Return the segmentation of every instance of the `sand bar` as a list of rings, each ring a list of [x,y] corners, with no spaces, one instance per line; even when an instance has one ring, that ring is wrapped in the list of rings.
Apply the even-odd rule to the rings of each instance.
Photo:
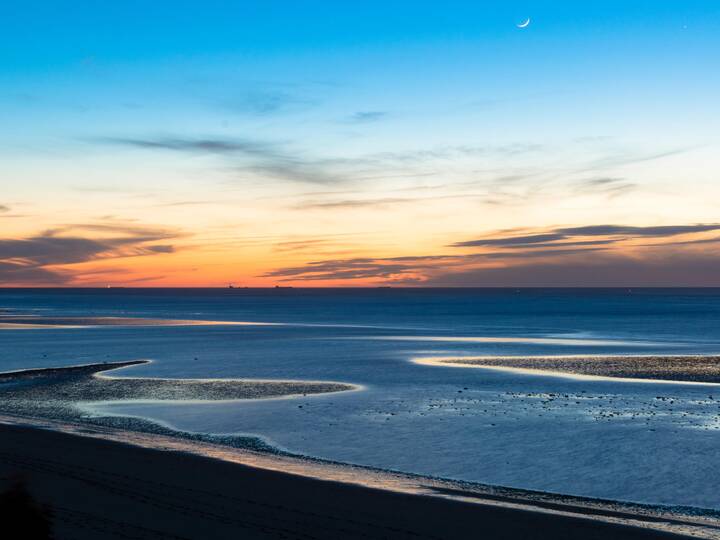
[[[587,355],[577,356],[515,356],[433,357],[417,358],[413,360],[417,364],[451,367],[492,369],[550,375],[567,375],[596,378],[609,378],[666,382],[720,384],[720,355],[607,355],[603,356]]]
[[[95,364],[57,368],[32,369],[12,372],[0,373],[0,413],[29,418],[39,418],[115,427],[137,431],[186,437],[196,440],[216,440],[217,437],[175,431],[156,423],[141,419],[114,416],[90,415],[86,411],[95,403],[126,401],[225,401],[278,398],[360,390],[359,386],[336,382],[235,379],[176,379],[109,376],[108,372],[118,373],[121,369],[149,363],[148,359],[123,362]],[[246,436],[228,436],[223,438],[224,443],[236,446],[269,449],[260,438]]]
[[[57,329],[63,328],[70,329],[100,327],[157,327],[180,326],[275,326],[279,323],[243,321],[220,321],[185,319],[164,319],[129,317],[107,317],[103,316],[69,317],[26,315],[10,315],[0,314],[0,330]]]

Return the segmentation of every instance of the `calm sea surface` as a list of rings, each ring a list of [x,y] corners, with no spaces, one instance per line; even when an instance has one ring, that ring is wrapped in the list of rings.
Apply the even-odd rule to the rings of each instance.
[[[0,290],[0,309],[43,316],[109,316],[279,323],[263,326],[103,327],[0,331],[0,370],[150,358],[155,362],[118,373],[138,377],[303,379],[349,382],[364,386],[362,391],[300,398],[218,403],[127,403],[93,406],[92,413],[142,416],[182,430],[218,434],[237,433],[258,435],[278,447],[297,453],[370,466],[478,482],[572,494],[643,502],[720,508],[720,386],[576,379],[479,369],[425,366],[411,362],[417,358],[492,355],[641,354],[720,354],[720,289],[555,290],[411,289],[313,289]]]

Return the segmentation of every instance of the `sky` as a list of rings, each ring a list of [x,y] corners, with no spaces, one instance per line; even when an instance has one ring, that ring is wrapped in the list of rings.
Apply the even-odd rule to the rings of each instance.
[[[506,286],[720,286],[720,68],[720,3],[714,0],[463,1],[190,1],[118,2],[7,0],[0,9],[0,286]]]

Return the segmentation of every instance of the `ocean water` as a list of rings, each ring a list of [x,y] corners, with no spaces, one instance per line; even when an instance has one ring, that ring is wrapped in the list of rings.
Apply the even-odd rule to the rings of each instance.
[[[182,430],[214,434],[253,434],[280,448],[300,454],[380,468],[504,486],[646,503],[720,508],[720,386],[572,378],[492,370],[418,365],[413,359],[491,355],[646,354],[720,354],[720,290],[712,289],[491,289],[194,289],[24,290],[0,290],[0,309],[43,316],[103,316],[274,323],[270,325],[162,326],[66,328],[0,331],[0,371],[151,358],[153,363],[123,370],[116,374],[137,377],[289,379],[338,381],[361,385],[360,391],[293,398],[212,403],[129,402],[93,405],[88,413],[139,416]]]

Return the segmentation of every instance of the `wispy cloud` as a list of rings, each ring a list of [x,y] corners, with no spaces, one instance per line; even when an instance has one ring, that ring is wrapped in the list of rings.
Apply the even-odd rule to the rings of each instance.
[[[21,239],[0,239],[0,282],[7,284],[17,283],[62,284],[71,282],[76,278],[82,275],[82,271],[71,269],[70,266],[91,261],[154,255],[174,252],[174,245],[168,242],[177,237],[178,233],[161,229],[112,224],[78,224],[46,231],[41,234]]]
[[[346,172],[332,166],[327,162],[305,159],[288,155],[278,155],[270,159],[259,163],[236,167],[239,172],[248,172],[262,178],[271,178],[276,180],[314,184],[333,184],[347,182],[353,177]]]
[[[26,217],[22,214],[19,214],[15,212],[12,212],[12,208],[8,205],[0,204],[0,218],[17,218]]]
[[[573,183],[575,192],[581,194],[605,194],[610,198],[614,198],[630,192],[638,188],[637,184],[622,178],[600,177],[581,180]]]
[[[313,261],[303,265],[278,269],[265,273],[263,277],[278,278],[283,281],[312,281],[372,279],[382,278],[394,281],[410,278],[418,282],[427,281],[430,277],[456,269],[458,271],[470,265],[482,263],[486,264],[505,259],[510,260],[517,258],[529,259],[540,258],[550,258],[571,255],[581,252],[596,251],[604,248],[594,248],[560,249],[545,252],[532,251],[504,252],[493,252],[464,255],[443,254],[435,255],[391,257],[383,258],[353,258]]]
[[[669,252],[665,251],[659,254],[642,257],[632,257],[619,254],[605,254],[537,263],[524,262],[520,264],[468,269],[458,272],[440,273],[427,279],[423,284],[430,286],[476,286],[499,287],[625,287],[720,286],[720,253]]]
[[[302,251],[310,249],[315,249],[328,244],[328,240],[324,238],[316,238],[314,239],[296,240],[277,242],[274,246],[274,250],[280,252],[287,252]]]
[[[548,148],[544,144],[535,143],[516,142],[507,144],[491,145],[450,145],[414,150],[390,152],[382,152],[368,155],[366,159],[380,161],[387,163],[393,162],[400,163],[414,163],[438,160],[452,161],[476,157],[500,156],[504,157],[538,153]]]
[[[369,278],[391,278],[416,272],[419,265],[393,261],[389,259],[353,258],[346,259],[310,262],[306,265],[280,269],[266,273],[263,277],[271,277],[293,281],[297,280],[306,281],[335,280],[353,280]]]
[[[346,209],[376,207],[398,204],[417,202],[420,199],[414,198],[394,198],[389,197],[385,198],[365,199],[347,199],[323,201],[305,201],[293,206],[297,209]]]
[[[216,155],[231,160],[231,170],[247,175],[284,181],[326,185],[393,178],[411,178],[440,174],[434,167],[490,156],[505,157],[537,152],[544,147],[537,144],[523,143],[483,146],[449,146],[411,151],[374,153],[350,158],[316,157],[297,149],[291,142],[274,142],[251,138],[227,138],[147,137],[139,138],[117,137],[102,137],[94,140],[99,143],[118,145],[148,150],[172,151],[186,153]],[[378,111],[363,114],[378,115]]]
[[[720,224],[706,224],[663,226],[647,226],[643,227],[635,226],[611,225],[604,225],[559,228],[546,232],[528,235],[489,237],[458,242],[451,245],[453,247],[468,247],[501,246],[505,247],[537,245],[549,246],[568,245],[568,241],[578,246],[578,238],[596,237],[601,236],[606,238],[602,240],[594,240],[581,241],[585,244],[609,243],[636,238],[659,238],[720,230]]]
[[[378,121],[384,119],[388,117],[388,113],[384,111],[358,111],[351,115],[347,120],[348,122],[355,123],[369,123]]]
[[[4,261],[0,259],[0,283],[4,286],[19,284],[59,285],[68,283],[72,279],[72,275],[61,270],[53,269],[47,269],[43,267],[26,265]]]
[[[679,147],[660,151],[650,152],[643,152],[627,149],[620,151],[613,152],[593,160],[589,161],[585,170],[589,171],[613,168],[657,160],[685,153],[697,147]]]
[[[168,137],[150,138],[122,138],[106,137],[97,139],[98,142],[136,147],[147,149],[171,150],[181,152],[227,154],[241,154],[260,157],[271,157],[278,155],[278,147],[274,144],[263,141],[248,139],[193,138],[189,139]]]
[[[212,102],[223,111],[250,117],[282,117],[305,111],[320,106],[326,100],[328,92],[337,87],[337,84],[331,81],[308,80],[300,82],[296,81],[291,82],[274,80],[242,80],[223,88],[218,87],[215,80],[205,81],[212,85],[212,94],[218,96]]]
[[[315,184],[331,184],[350,180],[350,175],[339,166],[348,162],[313,159],[292,151],[286,145],[253,139],[187,138],[161,138],[102,138],[97,141],[150,150],[162,150],[198,154],[210,154],[221,155],[234,160],[231,168],[240,173],[249,173],[255,176],[285,181]]]
[[[277,238],[269,238],[265,240],[275,240],[272,244],[274,251],[281,252],[297,252],[302,251],[311,252],[320,252],[327,253],[328,248],[337,253],[338,247],[347,250],[361,246],[365,237],[370,233],[340,233],[323,235],[292,237],[283,239]]]
[[[567,238],[567,235],[554,232],[549,233],[537,234],[530,235],[495,238],[487,238],[458,242],[451,245],[453,247],[470,247],[493,246],[525,246],[533,244],[545,244],[549,242],[553,242]]]
[[[107,137],[95,139],[96,142],[152,151],[174,152],[192,155],[216,156],[229,176],[228,181],[235,184],[305,184],[332,187],[350,186],[357,191],[358,197],[326,200],[320,197],[290,205],[295,209],[311,209],[372,208],[423,201],[421,197],[394,196],[393,191],[401,189],[418,190],[430,178],[437,178],[442,184],[440,196],[464,196],[476,198],[478,203],[494,207],[514,207],[571,196],[591,196],[613,199],[641,189],[638,183],[628,179],[618,167],[659,159],[687,151],[685,147],[650,153],[630,148],[598,148],[574,153],[580,159],[573,158],[568,166],[557,167],[558,161],[567,154],[567,148],[534,142],[519,141],[500,144],[450,145],[338,157],[309,152],[302,141],[274,141],[253,137],[218,137],[154,136],[150,137]],[[360,111],[353,115],[356,122],[378,120],[386,114],[382,111]]]
[[[314,210],[359,209],[371,208],[375,209],[379,208],[392,207],[396,205],[414,204],[431,203],[439,201],[460,199],[465,200],[473,200],[482,204],[488,204],[491,199],[483,193],[464,192],[460,194],[439,195],[433,196],[399,197],[355,198],[336,199],[328,198],[327,200],[317,199],[302,201],[292,206],[295,209],[305,210],[309,209]],[[401,192],[404,190],[397,190]]]
[[[556,231],[566,235],[579,236],[593,236],[616,235],[622,235],[630,237],[665,237],[713,231],[720,230],[720,224],[694,224],[688,225],[648,226],[601,225],[573,227],[556,229]]]
[[[270,89],[265,88],[256,90],[247,91],[223,102],[226,108],[236,112],[259,116],[265,116],[274,115],[282,113],[288,113],[292,111],[305,109],[317,104],[317,100],[301,96],[294,92],[280,89]]]
[[[693,284],[698,285],[720,284],[720,274],[712,274],[720,265],[720,253],[715,251],[698,251],[693,248],[694,243],[711,243],[720,239],[693,238],[684,245],[680,242],[668,241],[651,244],[632,244],[637,239],[665,240],[684,235],[695,235],[720,230],[720,224],[706,224],[651,226],[606,225],[554,228],[547,231],[494,235],[484,238],[453,243],[451,247],[481,249],[470,253],[446,253],[411,256],[374,258],[370,257],[320,260],[267,272],[264,276],[286,281],[347,281],[371,279],[382,282],[461,286],[603,286],[640,285],[645,274],[647,285]]]

